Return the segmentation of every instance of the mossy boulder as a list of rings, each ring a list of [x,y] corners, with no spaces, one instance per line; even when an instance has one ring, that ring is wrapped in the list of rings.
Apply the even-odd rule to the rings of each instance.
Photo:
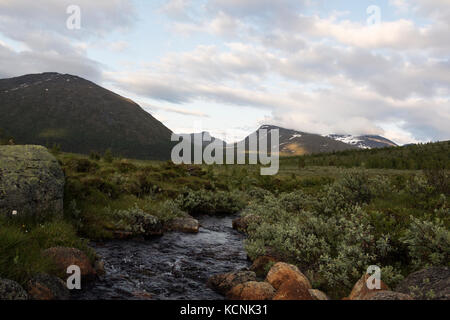
[[[97,274],[89,258],[85,253],[80,250],[75,248],[59,247],[53,247],[43,251],[43,256],[49,258],[54,262],[56,269],[55,276],[65,280],[68,276],[67,271],[68,267],[73,265],[79,267],[81,272],[81,279],[83,282],[95,280],[97,275]]]
[[[65,283],[60,279],[54,276],[46,274],[36,274],[32,279],[28,281],[27,285],[27,289],[30,299],[35,300],[70,300],[70,292]]]
[[[0,278],[0,300],[28,300],[28,295],[26,291],[16,282],[11,280],[5,279]]]
[[[431,267],[412,273],[407,277],[397,286],[396,291],[409,295],[418,300],[450,300],[450,268],[445,266],[434,266],[436,267]]]
[[[63,171],[57,160],[48,151],[45,147],[39,146],[29,146],[0,146],[0,214],[10,215],[14,210],[19,215],[29,215],[41,217],[51,214],[62,214],[63,210],[63,204],[64,186],[65,180]]]

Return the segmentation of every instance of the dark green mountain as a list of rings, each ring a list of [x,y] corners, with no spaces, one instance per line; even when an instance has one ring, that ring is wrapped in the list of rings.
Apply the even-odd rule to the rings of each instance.
[[[53,73],[42,73],[0,80],[0,126],[5,136],[12,136],[17,144],[37,144],[51,146],[55,144],[60,145],[62,151],[76,153],[87,154],[92,151],[103,152],[108,149],[112,150],[113,154],[131,158],[144,159],[170,159],[171,141],[171,131],[134,102],[101,87],[91,82],[76,76]]]

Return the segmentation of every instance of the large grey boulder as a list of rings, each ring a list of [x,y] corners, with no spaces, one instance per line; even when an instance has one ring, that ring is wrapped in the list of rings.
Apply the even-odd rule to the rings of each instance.
[[[5,279],[0,278],[0,300],[26,300],[28,299],[28,295],[26,291],[24,290],[22,286],[16,282],[11,280]]]
[[[402,293],[385,290],[380,290],[382,291],[374,291],[365,296],[362,300],[414,300],[411,296]]]
[[[37,217],[41,217],[51,214],[62,214],[63,206],[64,185],[65,181],[64,174],[61,167],[55,157],[49,153],[45,147],[39,146],[0,146],[0,214],[10,215],[14,210],[19,215],[31,215]]]
[[[409,295],[418,300],[450,300],[450,268],[443,266],[441,267],[431,267],[413,273],[408,276],[397,286],[396,291]]]

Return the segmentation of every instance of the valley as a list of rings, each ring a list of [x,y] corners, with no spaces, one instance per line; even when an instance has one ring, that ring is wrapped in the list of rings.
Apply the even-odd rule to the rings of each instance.
[[[402,146],[380,136],[321,135],[265,124],[238,143],[230,144],[212,137],[217,149],[212,152],[207,133],[190,133],[183,135],[189,138],[178,153],[182,161],[170,161],[176,142],[172,140],[173,132],[132,101],[78,77],[53,72],[0,80],[0,232],[0,299],[67,300],[128,299],[137,300],[258,299],[310,300],[383,298],[390,299],[450,299],[448,282],[449,253],[450,141]],[[366,295],[357,294],[369,265],[379,266],[384,290]],[[82,265],[83,291],[71,292],[60,282],[66,278],[65,266]],[[277,277],[286,273],[297,280],[290,286],[281,284]],[[277,174],[261,175],[272,166],[271,160],[276,160]],[[264,165],[255,163],[256,155],[251,147],[259,146],[259,160],[266,159]],[[269,153],[273,140],[280,143],[280,153]],[[437,281],[416,283],[417,273],[423,277],[432,277]],[[215,160],[202,157],[209,152]]]

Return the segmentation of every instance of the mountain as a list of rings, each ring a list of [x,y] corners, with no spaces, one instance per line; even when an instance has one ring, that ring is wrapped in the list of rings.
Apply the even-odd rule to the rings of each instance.
[[[226,142],[218,138],[214,137],[208,132],[205,131],[200,133],[182,134],[180,135],[190,135],[192,145],[202,145],[202,148],[204,148],[213,142],[216,143],[220,143],[224,145],[224,147],[226,146]]]
[[[280,145],[280,156],[289,156],[329,152],[357,149],[357,146],[350,145],[334,139],[316,134],[303,132],[271,125],[262,125],[258,131],[264,129],[268,131],[268,141],[270,141],[270,131],[274,129],[279,129]],[[245,140],[248,147],[249,137],[246,137]]]
[[[341,135],[333,134],[326,136],[338,141],[344,142],[344,143],[355,146],[361,149],[370,149],[390,147],[395,147],[399,145],[383,137],[375,135],[351,136],[353,135]]]
[[[131,100],[116,94],[89,81],[73,75],[53,73],[32,74],[14,78],[0,80],[0,128],[4,130],[4,135],[12,136],[17,144],[37,144],[49,146],[55,144],[60,145],[62,151],[76,153],[87,154],[92,151],[103,152],[108,149],[112,150],[113,154],[131,158],[144,159],[170,159],[170,152],[173,145],[171,141],[171,131],[152,116]]]
[[[280,156],[287,156],[333,152],[348,150],[369,149],[391,147],[398,146],[395,143],[381,136],[367,135],[360,136],[342,135],[338,135],[334,134],[330,135],[322,135],[293,130],[271,125],[263,125],[257,130],[266,129],[268,132],[268,141],[270,141],[270,131],[278,128],[280,136]],[[246,137],[245,140],[247,148],[249,137]]]

